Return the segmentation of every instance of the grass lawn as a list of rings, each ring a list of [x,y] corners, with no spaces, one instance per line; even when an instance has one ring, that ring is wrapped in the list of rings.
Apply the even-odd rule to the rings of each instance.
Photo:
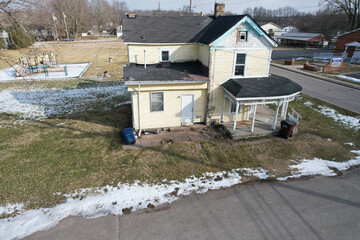
[[[128,60],[126,47],[122,41],[123,40],[116,39],[112,42],[101,41],[93,42],[72,42],[64,44],[53,44],[35,45],[31,48],[27,48],[16,50],[0,50],[0,69],[3,69],[18,63],[18,58],[22,56],[24,57],[29,56],[39,55],[44,51],[58,54],[60,64],[86,62],[90,62],[92,63],[81,79],[61,81],[57,81],[53,80],[37,82],[33,81],[27,82],[23,81],[9,82],[3,82],[0,86],[0,90],[16,87],[19,88],[26,88],[30,85],[36,87],[48,88],[59,87],[71,87],[83,82],[99,80],[104,81],[117,81],[123,79],[123,66]],[[108,71],[108,74],[112,77],[102,78],[104,71]],[[112,58],[112,62],[109,62],[109,58]]]
[[[189,142],[132,150],[124,150],[119,134],[120,129],[131,126],[131,108],[129,104],[119,105],[130,100],[128,95],[115,94],[122,89],[122,65],[127,61],[126,50],[123,43],[103,43],[76,43],[45,46],[47,50],[60,53],[62,63],[89,62],[93,63],[82,79],[56,81],[16,82],[0,83],[0,91],[9,90],[9,98],[16,96],[21,100],[24,95],[33,100],[34,92],[40,96],[41,103],[48,99],[51,104],[45,106],[44,111],[52,112],[62,106],[67,107],[58,114],[48,114],[46,118],[21,120],[21,124],[15,124],[19,117],[6,113],[0,114],[0,185],[0,206],[9,203],[23,203],[27,209],[53,206],[66,200],[63,194],[72,193],[81,188],[92,188],[121,183],[132,183],[137,180],[150,183],[157,183],[165,179],[172,180],[182,180],[193,175],[200,176],[206,172],[215,172],[247,167],[262,167],[277,177],[290,175],[289,165],[293,164],[292,160],[319,158],[336,161],[350,160],[355,155],[349,151],[360,148],[360,132],[348,128],[315,110],[318,105],[330,107],[345,115],[356,116],[352,113],[304,95],[291,102],[290,106],[297,110],[302,116],[298,134],[294,139],[286,140],[275,137],[268,137],[244,141],[225,141],[220,147],[211,141]],[[1,57],[5,52],[8,60],[0,62],[0,67],[6,67],[6,62],[15,61],[20,56],[18,51],[3,51]],[[101,75],[105,69],[113,76],[105,80],[98,79],[97,75]],[[88,93],[83,99],[60,92],[64,90],[78,94]],[[28,90],[28,92],[11,92],[12,88]],[[107,63],[109,57],[113,57],[114,63]],[[313,102],[313,107],[309,107],[304,103]],[[35,49],[25,49],[20,52],[24,53]],[[347,142],[353,142],[354,146],[346,145]],[[34,105],[42,105],[35,102],[30,102]],[[63,99],[61,94],[67,97]]]
[[[289,105],[294,108],[303,116],[298,134],[294,139],[288,140],[273,137],[247,141],[229,141],[226,146],[218,146],[210,141],[179,143],[135,150],[123,150],[118,132],[120,128],[131,126],[131,110],[128,104],[105,111],[103,106],[91,111],[73,113],[64,118],[47,119],[43,121],[33,121],[17,128],[0,128],[0,137],[7,140],[0,142],[0,205],[19,202],[25,203],[27,208],[50,207],[64,200],[63,193],[70,193],[80,188],[100,187],[108,184],[129,183],[139,180],[144,182],[157,183],[164,179],[172,179],[181,180],[192,175],[199,176],[206,172],[214,172],[245,167],[262,167],[277,176],[284,176],[290,173],[288,167],[292,160],[305,158],[310,159],[315,157],[337,161],[349,160],[353,155],[350,150],[360,148],[360,132],[349,129],[337,123],[333,120],[306,106],[304,102],[310,101],[315,105],[330,105],[304,95]],[[332,106],[331,107],[346,115],[355,115],[352,113]],[[344,145],[347,142],[353,142],[355,146]]]

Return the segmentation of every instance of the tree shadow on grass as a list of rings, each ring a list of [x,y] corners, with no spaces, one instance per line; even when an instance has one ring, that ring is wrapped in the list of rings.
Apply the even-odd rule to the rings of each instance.
[[[99,136],[111,139],[110,149],[119,149],[122,143],[119,132],[123,127],[131,127],[131,114],[130,95],[127,91],[125,85],[119,82],[110,82],[89,81],[78,84],[77,88],[71,89],[40,90],[34,91],[18,91],[10,92],[7,97],[9,106],[4,107],[13,108],[15,112],[18,111],[33,121],[41,123],[51,127],[66,128],[70,130],[79,132],[81,133],[73,136],[77,138],[94,137]],[[113,128],[114,131],[105,130],[101,133],[101,126],[89,125],[88,130],[83,130],[63,125],[53,125],[44,119],[73,120],[81,121]],[[97,131],[92,130],[93,126]]]

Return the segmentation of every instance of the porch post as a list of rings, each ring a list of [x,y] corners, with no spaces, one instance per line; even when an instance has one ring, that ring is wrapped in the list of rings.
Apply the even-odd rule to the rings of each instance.
[[[221,123],[225,122],[224,121],[224,114],[225,110],[226,98],[226,93],[224,90],[224,95],[223,106],[221,119]]]
[[[285,110],[284,114],[284,118],[285,120],[287,116],[288,106],[289,102],[286,102]]]
[[[236,101],[236,108],[234,120],[233,130],[233,134],[235,134],[237,121],[237,117],[239,108],[239,103],[240,102]]]
[[[279,101],[278,100],[277,105],[276,112],[275,113],[274,122],[272,128],[274,131],[276,129],[276,125],[279,111],[280,105],[281,107],[281,102]]]
[[[284,101],[283,105],[282,103],[281,117],[283,121],[285,118],[286,113],[285,112],[286,103],[288,102]]]
[[[251,130],[252,134],[254,131],[254,127],[256,114],[257,104],[255,104],[254,107],[253,116]]]

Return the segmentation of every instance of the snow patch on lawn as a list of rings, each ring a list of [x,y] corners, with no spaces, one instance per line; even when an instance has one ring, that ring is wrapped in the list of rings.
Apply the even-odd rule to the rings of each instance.
[[[358,83],[360,83],[360,79],[355,78],[343,75],[333,75],[339,77],[346,80],[352,81]]]
[[[11,239],[22,238],[35,232],[52,228],[61,220],[69,216],[80,216],[90,218],[94,218],[111,214],[119,215],[123,215],[123,209],[129,211],[134,211],[166,203],[170,203],[178,199],[180,195],[188,195],[194,192],[199,193],[204,193],[210,190],[218,189],[226,187],[230,187],[241,182],[242,177],[241,173],[245,171],[245,175],[254,176],[263,179],[269,177],[266,171],[260,168],[256,169],[247,169],[235,169],[231,171],[226,171],[214,173],[206,173],[201,177],[197,178],[193,176],[185,180],[184,182],[163,180],[169,184],[160,184],[154,185],[138,182],[131,184],[119,184],[115,187],[109,186],[93,189],[82,189],[72,194],[66,195],[67,201],[52,208],[45,208],[23,211],[18,215],[14,217],[0,220],[0,239]],[[0,209],[0,213],[11,213],[23,205],[9,205]],[[85,195],[89,192],[93,193]]]
[[[51,116],[68,115],[74,112],[88,110],[92,110],[93,104],[98,103],[104,103],[108,104],[114,98],[126,95],[126,86],[122,85],[116,86],[98,87],[71,89],[55,89],[49,90],[27,91],[22,90],[16,91],[0,91],[0,114],[3,113],[15,115],[21,119],[37,119],[46,118]]]
[[[349,116],[343,115],[339,113],[335,110],[331,108],[323,106],[321,106],[317,107],[321,110],[316,110],[318,111],[324,115],[332,118],[336,121],[341,123],[344,125],[354,129],[357,130],[360,128],[360,119],[356,117]]]
[[[303,104],[305,105],[324,115],[329,117],[342,124],[350,128],[352,128],[356,130],[356,131],[359,130],[360,126],[360,118],[358,117],[347,116],[339,113],[335,110],[331,108],[324,106],[318,106],[318,109],[314,107],[313,103],[309,101],[308,101]]]
[[[317,158],[310,160],[305,159],[297,164],[290,166],[291,169],[298,169],[292,172],[292,175],[284,177],[277,178],[277,180],[283,181],[292,178],[299,178],[303,176],[321,175],[326,176],[335,176],[336,172],[333,170],[334,168],[340,171],[346,170],[353,166],[360,165],[360,150],[353,150],[352,152],[359,155],[357,157],[348,161],[344,162],[337,162],[325,160]]]

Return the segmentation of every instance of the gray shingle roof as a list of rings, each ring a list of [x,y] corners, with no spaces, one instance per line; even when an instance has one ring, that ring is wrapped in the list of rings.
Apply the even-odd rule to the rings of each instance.
[[[302,41],[307,41],[311,39],[320,35],[320,33],[305,33],[293,32],[289,32],[284,34],[283,35],[278,37],[280,39],[297,40]]]
[[[258,78],[231,79],[230,79],[221,85],[221,86],[230,93],[236,98],[246,98],[269,97],[276,97],[287,96],[301,91],[302,87],[288,79],[280,76],[272,75],[268,77]]]
[[[219,38],[247,15],[221,16],[216,18],[203,16],[136,16],[136,18],[129,18],[125,15],[123,18],[123,26],[124,40],[125,42],[146,43],[198,43],[209,44]]]
[[[194,16],[137,16],[133,19],[123,16],[123,26],[124,40],[125,42],[148,43],[189,43],[194,42],[194,37],[206,27],[212,20],[210,17]]]

